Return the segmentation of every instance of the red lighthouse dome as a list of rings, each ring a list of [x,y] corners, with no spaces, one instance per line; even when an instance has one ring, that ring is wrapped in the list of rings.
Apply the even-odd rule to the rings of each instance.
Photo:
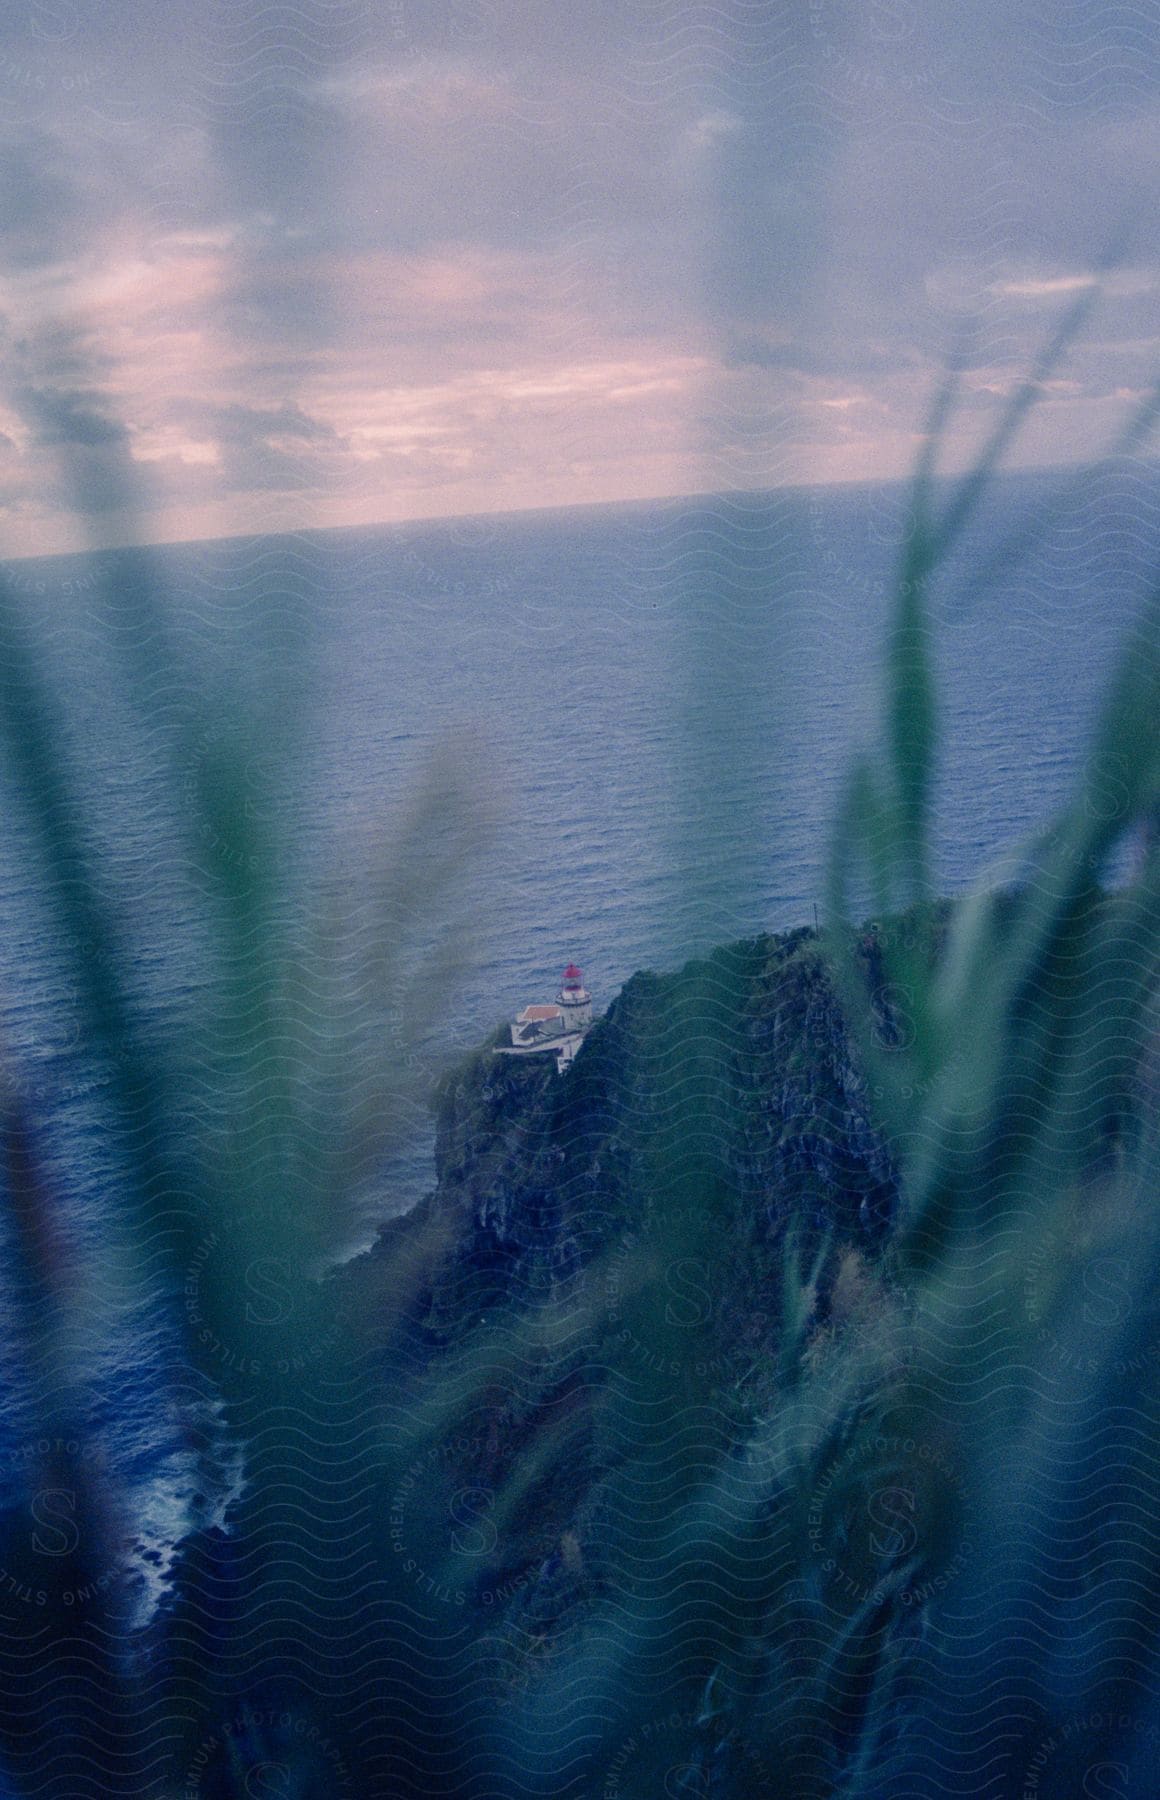
[[[570,962],[563,973],[563,986],[567,988],[578,988],[583,986],[582,971],[574,962]]]

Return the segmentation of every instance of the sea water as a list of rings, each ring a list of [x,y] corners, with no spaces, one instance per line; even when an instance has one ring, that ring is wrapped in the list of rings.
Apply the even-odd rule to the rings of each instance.
[[[231,541],[12,564],[9,651],[30,656],[51,698],[78,823],[125,930],[133,1004],[146,1039],[190,1038],[215,963],[204,872],[215,860],[198,773],[241,760],[258,855],[288,911],[332,942],[343,917],[387,935],[400,994],[373,1013],[407,1075],[395,1132],[336,1258],[432,1186],[432,1129],[422,1099],[436,1073],[527,1002],[553,998],[565,962],[579,961],[599,1011],[638,967],[667,968],[731,939],[810,922],[823,907],[834,817],[854,756],[876,745],[899,553],[909,523],[905,489],[889,486],[719,497]],[[948,893],[1001,874],[1011,851],[1048,820],[1073,783],[1121,644],[1160,562],[1157,468],[1135,461],[1069,488],[1061,476],[1014,476],[1000,483],[931,589],[931,637],[941,729],[933,827],[936,885]],[[91,1272],[101,1323],[78,1349],[92,1397],[91,1426],[133,1498],[145,1611],[183,1531],[224,1517],[240,1463],[215,1423],[214,1395],[187,1372],[162,1278],[118,1287],[121,1183],[103,1122],[107,1075],[88,1053],[81,998],[45,896],[50,880],[22,797],[19,759],[7,756],[0,855],[0,1025],[3,1053],[29,1098],[41,1153],[77,1265]],[[1,1491],[9,1491],[38,1426],[10,1295],[13,1244],[0,1226]]]

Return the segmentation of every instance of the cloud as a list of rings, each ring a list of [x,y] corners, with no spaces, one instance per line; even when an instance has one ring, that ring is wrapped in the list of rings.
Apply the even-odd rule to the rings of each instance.
[[[733,113],[717,111],[703,114],[687,127],[684,135],[687,142],[697,152],[715,149],[722,141],[743,131],[744,127],[743,120]]]
[[[1078,273],[1011,278],[994,283],[994,292],[1000,295],[1026,299],[1052,301],[1072,296],[1088,289],[1098,289],[1101,297],[1108,299],[1134,298],[1155,293],[1158,283],[1157,273],[1148,270],[1119,268],[1105,273]]]
[[[298,440],[304,443],[335,442],[338,436],[331,427],[319,419],[311,417],[297,404],[288,402],[277,408],[254,408],[235,402],[225,406],[204,408],[200,414],[200,421],[220,443],[246,446],[256,443],[270,443],[280,439]]]
[[[138,458],[162,464],[170,479],[183,482],[205,495],[254,492],[297,493],[326,484],[333,460],[329,453],[346,447],[331,426],[290,401],[276,407],[252,407],[237,401],[218,404],[179,400],[167,408],[163,418],[136,451]]]
[[[729,336],[726,340],[722,353],[723,365],[728,369],[762,369],[806,376],[840,377],[855,374],[883,373],[899,367],[899,353],[890,354],[873,344],[835,342],[825,338],[772,341],[756,336]]]
[[[761,6],[703,16],[584,0],[553,11],[532,0],[308,4],[289,38],[263,9],[129,0],[116,9],[78,9],[66,39],[39,42],[19,8],[0,30],[0,339],[14,412],[5,467],[8,511],[50,522],[81,493],[116,508],[118,483],[138,482],[159,533],[184,535],[271,520],[388,516],[694,489],[731,466],[765,466],[796,480],[902,472],[945,358],[968,319],[978,409],[1010,386],[1068,300],[1088,283],[1120,221],[1154,217],[1160,165],[1160,67],[1136,12],[1107,11],[1096,50],[1076,9],[1018,25],[998,0],[961,10],[823,0],[798,13]],[[1106,429],[1110,396],[1145,390],[1156,366],[1155,270],[1145,245],[1104,280],[1091,334],[1071,351],[1051,455],[1081,456]]]
[[[90,393],[43,388],[23,387],[15,391],[13,398],[17,408],[32,430],[35,444],[39,447],[90,447],[111,445],[125,446],[130,438],[124,423],[102,411],[101,398]]]
[[[1002,281],[994,284],[994,290],[997,294],[1022,298],[1050,300],[1068,296],[1098,286],[1098,277],[1088,274],[1045,278]]]

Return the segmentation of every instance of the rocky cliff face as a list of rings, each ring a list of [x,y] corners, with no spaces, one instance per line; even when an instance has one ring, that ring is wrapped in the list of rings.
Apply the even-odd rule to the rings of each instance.
[[[824,1325],[843,1250],[871,1263],[897,1205],[898,1171],[879,1131],[823,953],[813,931],[801,931],[736,943],[671,974],[637,973],[591,1029],[571,1069],[558,1075],[553,1060],[501,1057],[488,1045],[449,1072],[437,1095],[436,1189],[412,1215],[385,1228],[378,1252],[351,1274],[353,1310],[382,1320],[408,1282],[406,1360],[425,1368],[434,1353],[483,1329],[551,1307],[563,1345],[524,1387],[548,1390],[571,1378],[591,1393],[591,1371],[616,1369],[626,1356],[688,1395],[711,1370],[728,1388],[756,1380],[775,1359],[787,1242],[804,1258],[825,1239],[831,1249],[817,1295],[817,1321]],[[512,1411],[500,1396],[485,1434],[492,1440],[511,1426]],[[869,932],[860,949],[870,990],[875,991],[878,948]],[[879,1007],[884,1034],[901,1030],[897,1007]]]
[[[437,1098],[436,1190],[428,1205],[454,1225],[462,1253],[478,1264],[526,1274],[531,1264],[565,1270],[608,1249],[612,1236],[650,1216],[675,1186],[742,1220],[758,1237],[772,1241],[790,1224],[804,1222],[868,1244],[889,1216],[898,1188],[893,1160],[873,1121],[867,1093],[823,957],[811,931],[737,943],[670,975],[636,974],[590,1032],[572,1070],[558,1076],[551,1061],[498,1057],[488,1046],[445,1078]],[[873,975],[874,946],[869,941],[862,952]]]
[[[536,1656],[551,1654],[599,1597],[624,1593],[641,1545],[660,1532],[711,1455],[727,1454],[742,1421],[775,1406],[787,1260],[806,1262],[824,1240],[830,1249],[809,1309],[820,1334],[875,1280],[871,1268],[897,1200],[897,1169],[873,1119],[865,1084],[817,937],[807,930],[733,944],[672,974],[637,973],[591,1029],[572,1067],[560,1076],[553,1061],[495,1056],[490,1043],[447,1075],[437,1096],[436,1189],[415,1213],[385,1228],[378,1253],[351,1270],[353,1311],[380,1319],[397,1307],[400,1268],[413,1248],[404,1352],[390,1356],[394,1370],[441,1371],[457,1398],[440,1412],[450,1425],[436,1454],[441,1489],[424,1502],[432,1518],[465,1494],[498,1497],[493,1552],[474,1567],[447,1554],[468,1608],[475,1604],[509,1688],[533,1679]],[[873,992],[879,955],[871,932],[859,950]],[[885,1035],[903,1029],[896,1005],[878,1008]],[[499,1502],[514,1469],[521,1471],[518,1500]],[[645,1437],[656,1448],[655,1464],[640,1461]]]

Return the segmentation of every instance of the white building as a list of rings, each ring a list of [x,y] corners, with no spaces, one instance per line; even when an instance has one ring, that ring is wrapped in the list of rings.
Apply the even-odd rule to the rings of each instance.
[[[510,1027],[511,1045],[497,1047],[495,1053],[509,1055],[552,1054],[556,1056],[558,1070],[563,1071],[573,1059],[593,1018],[591,998],[583,983],[582,971],[572,962],[565,969],[556,1003],[531,1004],[524,1007]]]
[[[563,1011],[559,1005],[547,1004],[531,1004],[522,1009],[511,1026],[512,1045],[518,1048],[539,1048],[544,1040],[559,1036],[563,1031]]]

